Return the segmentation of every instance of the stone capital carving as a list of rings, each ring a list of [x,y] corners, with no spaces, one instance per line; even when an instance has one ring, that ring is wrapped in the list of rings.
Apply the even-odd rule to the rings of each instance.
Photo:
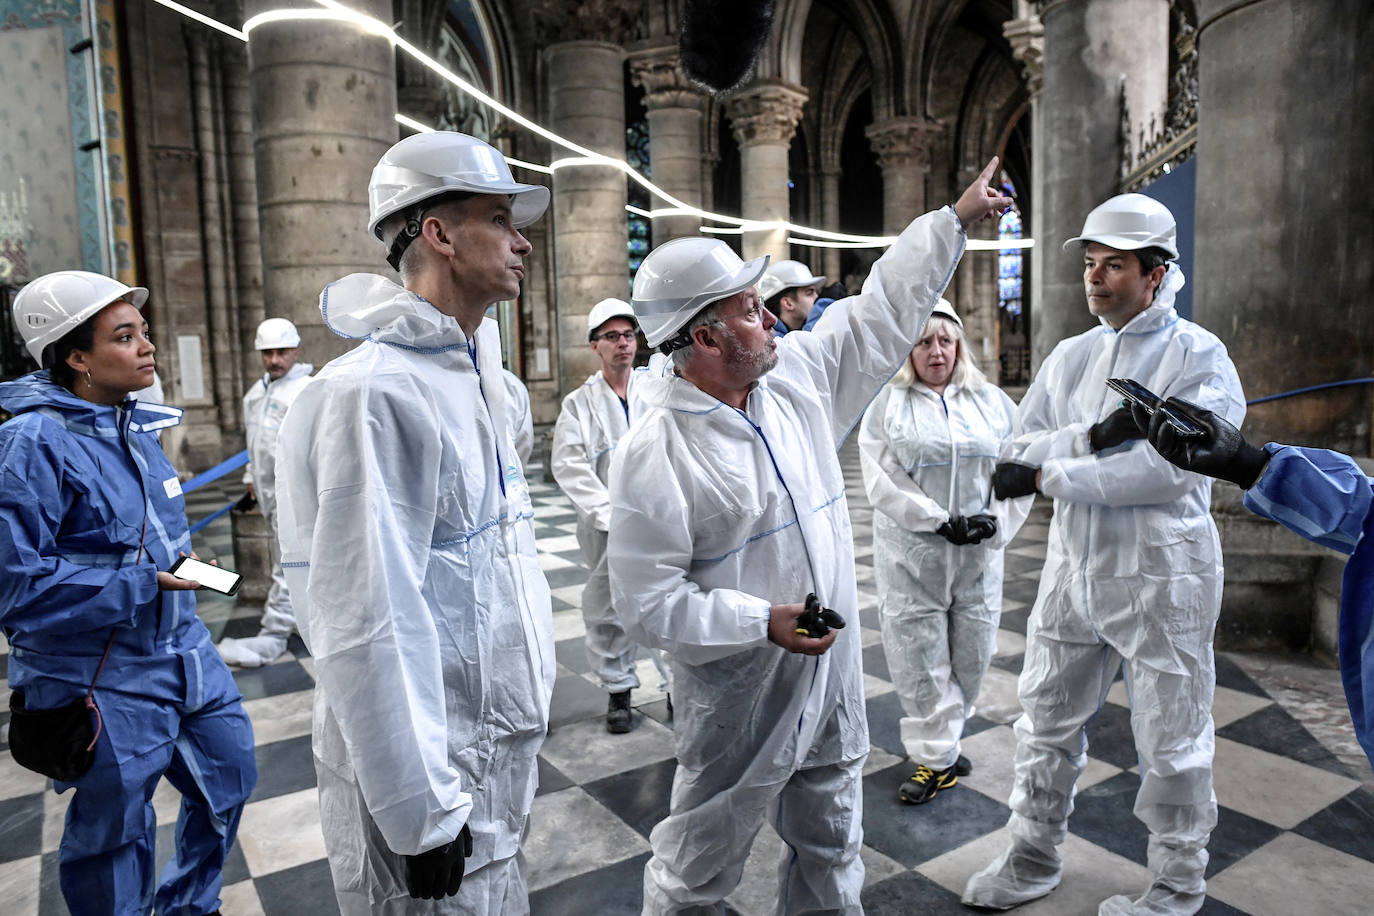
[[[534,19],[537,44],[541,47],[572,41],[599,41],[623,46],[639,38],[643,30],[644,5],[641,0],[532,0],[526,7]]]
[[[930,160],[930,148],[938,138],[944,126],[939,122],[919,117],[906,116],[875,123],[866,128],[865,132],[883,170],[907,170],[913,168],[928,168]]]
[[[1044,52],[1044,27],[1042,22],[1036,15],[1026,18],[1006,21],[1003,25],[1003,33],[1011,46],[1013,56],[1021,65],[1024,78],[1031,97],[1039,96],[1043,86]]]
[[[741,147],[767,143],[780,144],[789,143],[800,120],[808,95],[802,88],[778,81],[769,81],[752,84],[726,97],[725,104],[736,141]]]
[[[633,82],[645,89],[644,105],[649,110],[668,108],[680,108],[703,109],[705,100],[705,94],[688,80],[683,71],[677,49],[673,47],[662,49],[647,55],[632,55],[629,61]]]

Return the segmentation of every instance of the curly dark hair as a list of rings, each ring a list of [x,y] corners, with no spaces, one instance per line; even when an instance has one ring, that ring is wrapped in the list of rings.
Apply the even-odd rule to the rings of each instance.
[[[92,316],[74,328],[57,341],[43,349],[42,367],[49,370],[51,380],[69,390],[73,390],[78,374],[67,362],[67,357],[74,351],[89,351],[93,348],[95,316]]]

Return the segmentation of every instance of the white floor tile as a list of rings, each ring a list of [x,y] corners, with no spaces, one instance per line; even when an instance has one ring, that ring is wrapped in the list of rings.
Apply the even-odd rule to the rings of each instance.
[[[1374,864],[1292,833],[1284,833],[1209,880],[1207,889],[1210,896],[1254,916],[1292,916],[1296,914],[1327,914],[1349,916],[1374,910]]]
[[[286,694],[245,701],[243,705],[252,722],[256,744],[260,746],[280,740],[310,735],[312,728],[312,715],[314,700],[314,690],[305,690]]]
[[[1013,783],[1013,764],[1017,741],[1013,729],[1008,726],[998,726],[964,739],[961,743],[961,751],[974,765],[973,773],[959,779],[960,785],[969,787],[1003,804],[1008,803]],[[1122,771],[1116,767],[1091,757],[1077,783],[1077,788],[1081,791]]]
[[[0,900],[4,901],[3,909],[7,916],[37,916],[39,909],[39,898],[41,867],[41,856],[32,856],[0,863]]]
[[[1360,784],[1354,780],[1333,774],[1290,759],[1223,738],[1217,738],[1213,773],[1215,794],[1221,805],[1283,828],[1290,829],[1350,792]]]
[[[240,824],[238,839],[251,874],[257,877],[325,858],[325,849],[321,831],[317,789],[311,788],[305,790],[252,803],[245,807]]]
[[[598,716],[555,728],[544,744],[540,755],[574,782],[581,784],[674,757],[672,735],[668,728],[647,716],[636,717],[639,725],[627,734],[613,735],[606,731],[603,717]]]
[[[649,850],[648,841],[578,786],[535,798],[530,818],[531,827],[524,851],[529,867],[527,878],[530,892],[554,885],[569,878],[605,867]]]

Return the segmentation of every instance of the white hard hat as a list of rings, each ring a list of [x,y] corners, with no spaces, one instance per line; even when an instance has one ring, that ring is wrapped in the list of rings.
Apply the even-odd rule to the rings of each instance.
[[[606,298],[595,304],[588,315],[588,340],[592,337],[601,326],[613,318],[626,318],[633,323],[635,319],[635,314],[631,305],[623,300],[612,298]]]
[[[476,138],[452,131],[437,131],[410,136],[393,145],[374,167],[369,184],[369,233],[381,240],[380,225],[386,218],[436,197],[456,192],[508,195],[512,197],[512,215],[515,228],[522,228],[538,220],[547,207],[551,195],[547,187],[516,182],[505,159],[497,149]],[[418,231],[418,227],[401,246],[401,252]],[[388,255],[399,260],[400,252],[394,251]]]
[[[760,297],[766,300],[787,289],[798,287],[819,286],[825,282],[826,276],[813,276],[807,266],[796,260],[781,260],[770,266],[759,283]]]
[[[963,327],[962,321],[955,312],[951,303],[946,299],[942,297],[932,311],[930,318],[940,317],[945,318],[953,322],[961,328]]]
[[[301,339],[297,329],[292,322],[284,318],[268,318],[258,325],[254,345],[256,350],[287,349],[298,347]]]
[[[1117,250],[1132,251],[1149,247],[1157,247],[1165,251],[1172,260],[1178,258],[1176,223],[1173,215],[1162,203],[1142,194],[1130,193],[1112,197],[1089,212],[1079,236],[1070,239],[1064,243],[1064,250],[1070,250],[1071,246],[1095,242]]]
[[[635,276],[632,297],[634,311],[650,347],[657,347],[676,333],[707,305],[755,286],[770,260],[768,255],[745,262],[724,242],[716,238],[685,237],[670,241],[654,249],[642,262]]]
[[[41,365],[43,350],[109,305],[126,297],[140,311],[149,296],[146,288],[129,286],[103,275],[80,270],[62,270],[41,276],[22,288],[13,301],[12,310],[14,322],[33,358]]]

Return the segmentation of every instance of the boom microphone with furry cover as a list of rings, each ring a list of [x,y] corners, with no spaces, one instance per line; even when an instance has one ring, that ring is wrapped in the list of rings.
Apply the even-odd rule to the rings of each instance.
[[[680,31],[680,54],[684,72],[691,79],[717,92],[722,92],[739,86],[750,73],[771,29],[775,8],[775,0],[685,0]]]

